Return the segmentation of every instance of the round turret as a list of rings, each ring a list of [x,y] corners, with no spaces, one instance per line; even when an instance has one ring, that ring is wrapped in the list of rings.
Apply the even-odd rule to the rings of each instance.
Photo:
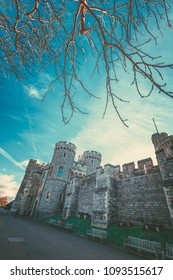
[[[96,168],[100,166],[101,160],[101,154],[95,151],[85,151],[82,156],[82,160],[85,165],[87,166],[87,170],[86,174],[90,174],[96,172]]]
[[[161,145],[168,136],[168,134],[164,132],[160,133],[156,133],[152,135],[152,141],[156,151],[158,151],[160,149]]]
[[[173,158],[173,136],[168,136],[168,134],[166,133],[163,133],[159,134],[154,134],[152,137],[152,141],[155,147],[155,151],[157,152],[160,151],[164,151],[164,154],[166,158]]]
[[[48,177],[51,178],[57,178],[65,180],[68,180],[69,178],[69,173],[74,161],[76,150],[76,146],[73,144],[69,142],[63,141],[59,142],[55,145],[55,147],[53,157],[51,162]]]

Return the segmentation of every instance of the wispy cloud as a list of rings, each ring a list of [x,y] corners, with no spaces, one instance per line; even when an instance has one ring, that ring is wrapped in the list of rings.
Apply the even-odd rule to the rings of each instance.
[[[20,161],[20,166],[24,167],[25,168],[26,168],[29,162],[29,160],[25,160],[21,162]]]
[[[53,77],[48,74],[44,73],[41,73],[38,77],[36,82],[33,84],[24,85],[23,88],[25,93],[30,97],[42,100],[45,95],[46,92],[50,84],[53,79]]]
[[[9,114],[3,114],[6,116],[16,121],[22,122],[23,121],[21,117],[15,115]]]
[[[25,92],[29,95],[28,96],[35,98],[40,99],[42,98],[42,92],[40,91],[35,87],[31,85],[27,86],[24,86],[24,88]]]
[[[0,197],[2,197],[7,196],[9,200],[15,199],[14,198],[15,196],[19,186],[15,179],[15,176],[13,175],[7,175],[0,173]]]
[[[0,154],[4,157],[10,161],[16,166],[23,170],[25,170],[23,166],[23,162],[19,162],[14,159],[11,155],[2,148],[0,146]]]

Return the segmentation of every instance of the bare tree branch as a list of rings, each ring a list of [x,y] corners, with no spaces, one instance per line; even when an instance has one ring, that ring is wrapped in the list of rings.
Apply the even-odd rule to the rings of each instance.
[[[92,76],[99,72],[104,66],[105,74],[105,95],[106,99],[103,117],[108,109],[109,100],[111,102],[118,116],[124,125],[127,126],[127,120],[123,118],[117,107],[118,102],[129,102],[122,98],[118,92],[115,92],[116,85],[119,81],[117,63],[126,73],[133,72],[133,77],[132,84],[134,84],[140,97],[149,97],[155,90],[173,99],[173,92],[165,82],[164,73],[166,69],[172,71],[173,67],[172,63],[166,64],[162,62],[160,55],[154,56],[146,51],[146,46],[152,42],[157,43],[157,33],[163,36],[163,22],[167,27],[172,29],[170,17],[170,13],[172,6],[172,1],[161,0],[149,1],[138,0],[112,0],[108,1],[104,0],[98,0],[94,1],[90,0],[35,0],[31,1],[27,0],[1,0],[0,25],[0,66],[1,72],[5,77],[10,73],[14,73],[17,79],[26,79],[28,74],[32,75],[43,70],[54,71],[54,77],[45,93],[45,98],[52,87],[56,87],[58,82],[63,85],[64,91],[61,97],[62,102],[61,109],[63,121],[67,124],[76,111],[84,113],[81,107],[76,105],[75,101],[75,97],[80,91],[84,92],[91,97],[100,98],[96,94],[90,91],[84,81],[80,74],[81,70],[91,58],[93,62]],[[145,79],[150,86],[149,92],[144,94],[140,84],[141,79]]]

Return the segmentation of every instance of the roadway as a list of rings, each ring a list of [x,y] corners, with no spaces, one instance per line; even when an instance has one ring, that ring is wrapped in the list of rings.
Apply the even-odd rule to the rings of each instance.
[[[8,210],[4,210],[0,207],[0,260],[140,260],[144,258],[138,256],[124,251],[118,248],[115,248],[108,245],[97,242],[75,235],[71,233],[60,230],[49,225],[42,224],[26,218],[13,216]]]

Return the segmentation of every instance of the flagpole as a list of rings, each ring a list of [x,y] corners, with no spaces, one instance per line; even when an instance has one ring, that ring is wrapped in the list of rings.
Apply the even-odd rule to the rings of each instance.
[[[153,122],[157,133],[159,133],[157,126],[153,117]]]

